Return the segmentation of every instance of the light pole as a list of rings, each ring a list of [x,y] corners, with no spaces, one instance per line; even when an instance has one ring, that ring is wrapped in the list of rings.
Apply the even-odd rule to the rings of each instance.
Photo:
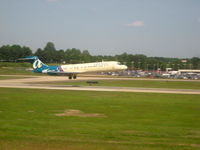
[[[192,69],[192,64],[190,64],[190,69]]]
[[[186,63],[184,63],[184,69],[186,69]]]
[[[177,64],[177,68],[179,71],[180,68],[180,64]]]
[[[157,70],[158,72],[159,64],[159,63],[157,63]]]
[[[159,70],[162,71],[162,65],[161,63]]]
[[[142,62],[138,62],[138,69],[140,69],[140,63]]]
[[[131,61],[132,69],[133,71],[134,65],[134,61]]]

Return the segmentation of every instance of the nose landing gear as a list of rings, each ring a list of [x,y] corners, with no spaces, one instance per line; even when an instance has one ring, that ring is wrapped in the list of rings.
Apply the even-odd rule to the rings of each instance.
[[[73,75],[73,79],[76,79],[78,77],[75,75]]]

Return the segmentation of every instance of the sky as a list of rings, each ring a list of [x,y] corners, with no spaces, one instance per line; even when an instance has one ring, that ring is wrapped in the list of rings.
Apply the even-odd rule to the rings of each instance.
[[[54,42],[56,49],[60,49],[77,48],[81,50],[88,50],[93,55],[110,55],[121,54],[125,52],[131,54],[143,54],[149,56],[172,57],[186,58],[195,57],[200,57],[200,0],[0,0],[0,46],[10,44],[19,44],[23,46],[28,46],[34,51],[45,46],[47,42]]]

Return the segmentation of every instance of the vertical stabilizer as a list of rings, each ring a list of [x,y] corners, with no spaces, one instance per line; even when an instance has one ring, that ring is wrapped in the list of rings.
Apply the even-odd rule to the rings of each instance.
[[[41,61],[39,59],[37,56],[29,56],[27,57],[26,57],[18,59],[18,61],[25,62],[30,62],[33,66],[33,67],[34,70],[32,71],[37,72],[42,72],[44,70],[50,68]]]

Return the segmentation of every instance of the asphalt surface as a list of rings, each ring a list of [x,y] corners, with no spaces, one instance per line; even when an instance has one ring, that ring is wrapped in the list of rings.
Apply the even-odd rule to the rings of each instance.
[[[42,82],[46,82],[51,81],[49,82],[56,81],[60,81],[67,82],[69,81],[67,77],[61,76],[24,76],[16,75],[21,77],[25,77],[27,78],[14,79],[10,79],[0,80],[0,87],[9,88],[18,88],[37,89],[45,89],[64,90],[69,90],[88,91],[108,91],[127,92],[135,92],[154,93],[165,93],[184,94],[200,94],[200,90],[184,89],[175,89],[155,88],[146,88],[126,87],[116,87],[96,86],[82,86],[62,85],[42,84],[39,83]],[[91,80],[135,80],[137,79],[127,78],[116,78],[96,77],[80,77],[76,80],[86,80],[84,81]],[[2,75],[5,76],[11,76],[15,77],[15,75]]]

